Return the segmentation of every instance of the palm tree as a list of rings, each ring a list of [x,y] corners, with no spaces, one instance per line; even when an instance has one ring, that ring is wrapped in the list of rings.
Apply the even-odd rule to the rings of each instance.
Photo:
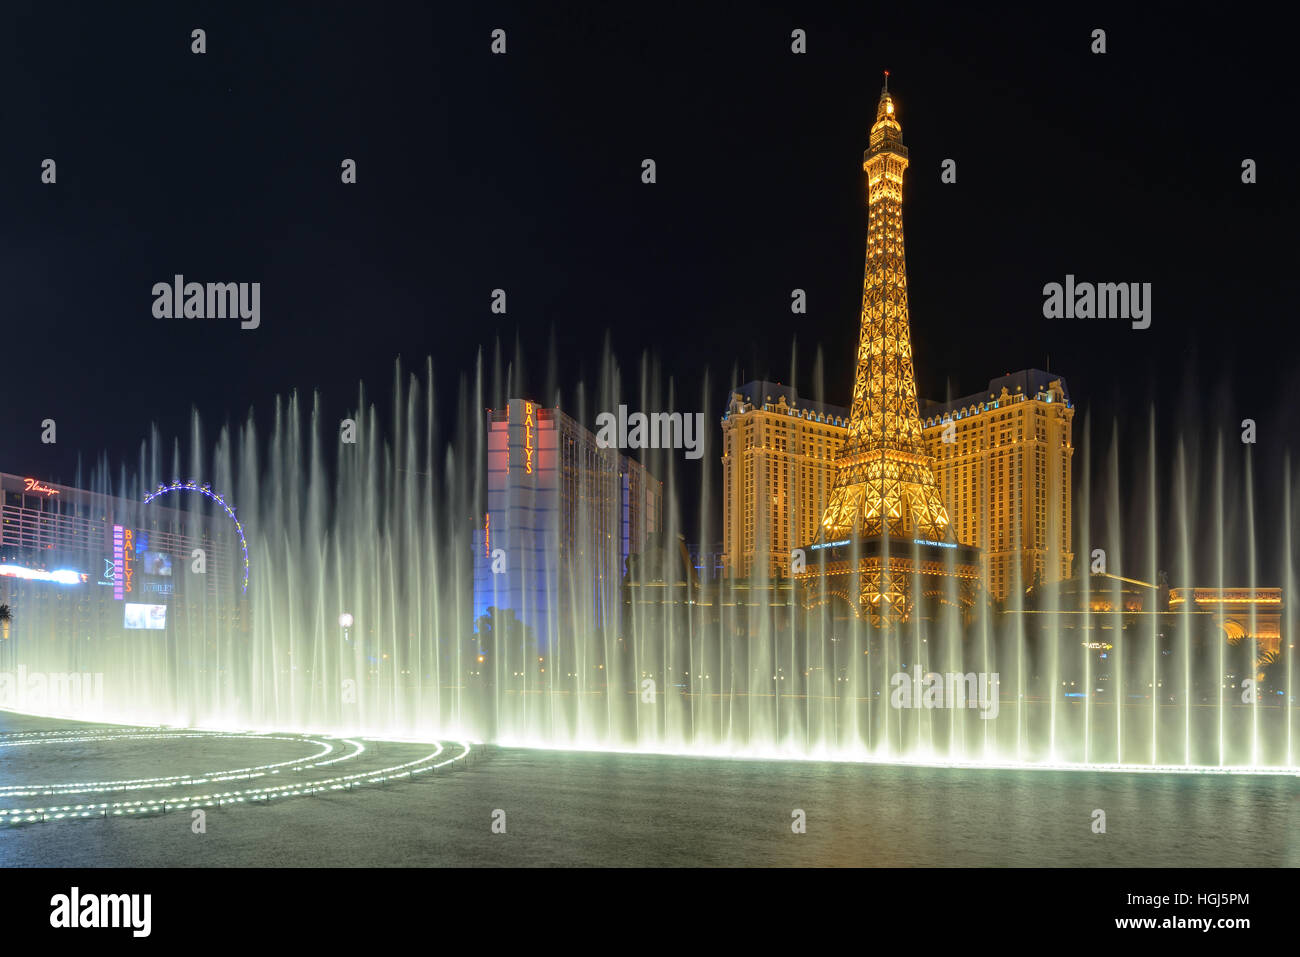
[[[0,629],[2,629],[2,635],[4,640],[9,639],[10,625],[12,618],[11,610],[8,604],[0,604]]]

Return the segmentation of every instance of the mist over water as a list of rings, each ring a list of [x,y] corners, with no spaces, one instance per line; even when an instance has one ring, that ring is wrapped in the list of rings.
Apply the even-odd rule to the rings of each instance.
[[[1248,636],[1230,644],[1219,625],[1184,601],[1180,614],[1155,615],[1133,607],[1124,579],[1206,587],[1281,586],[1285,600],[1281,632],[1290,640],[1295,576],[1291,473],[1281,477],[1282,501],[1257,502],[1249,474],[1240,498],[1226,491],[1224,448],[1208,458],[1180,447],[1175,462],[1157,462],[1154,417],[1140,459],[1113,432],[1096,440],[1087,419],[1076,435],[1075,572],[1089,568],[1097,528],[1104,528],[1107,573],[1081,603],[1065,585],[961,610],[954,594],[936,595],[936,613],[886,629],[852,618],[842,603],[801,610],[799,588],[759,579],[692,586],[679,544],[714,541],[721,521],[717,396],[681,397],[648,359],[632,384],[607,355],[594,389],[579,385],[566,412],[593,432],[597,413],[618,409],[705,411],[704,456],[688,469],[680,449],[634,452],[663,484],[662,536],[625,570],[617,541],[580,551],[571,575],[556,580],[546,641],[509,611],[476,620],[474,581],[487,488],[487,411],[523,394],[517,368],[479,365],[461,380],[455,409],[438,406],[432,361],[413,374],[399,365],[379,408],[362,389],[346,417],[355,421],[355,444],[340,441],[340,416],[326,414],[321,396],[277,400],[269,416],[209,434],[197,413],[183,442],[151,436],[131,468],[99,465],[83,487],[140,503],[128,521],[149,528],[147,493],[178,478],[208,484],[235,507],[249,546],[250,585],[239,599],[239,561],[212,570],[218,595],[171,606],[165,632],[58,628],[40,607],[16,608],[6,667],[104,674],[103,719],[144,723],[470,738],[539,746],[891,761],[1296,768],[1293,657],[1283,646],[1252,701],[1243,699],[1242,680],[1256,676],[1259,650]],[[915,692],[930,672],[971,675],[977,700],[954,707],[897,706],[898,673]],[[1259,515],[1283,515],[1285,532],[1280,554],[1255,554]],[[199,495],[167,502],[228,535],[227,520]],[[622,610],[585,584],[612,572],[628,578]],[[529,576],[528,552],[502,543],[516,566],[506,573]],[[597,516],[578,508],[575,535],[586,542]],[[1157,554],[1163,522],[1174,522],[1174,553]],[[1245,566],[1224,560],[1244,540],[1250,559]],[[557,404],[556,388],[529,396],[546,408]],[[1208,548],[1215,580],[1197,578]],[[1123,526],[1135,515],[1146,516],[1143,535]]]

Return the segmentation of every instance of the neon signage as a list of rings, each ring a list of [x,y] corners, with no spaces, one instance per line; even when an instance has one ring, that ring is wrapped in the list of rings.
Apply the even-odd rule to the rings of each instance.
[[[134,531],[127,527],[124,531],[123,551],[124,585],[125,593],[130,594],[133,590],[132,585],[134,550]]]
[[[842,546],[850,543],[851,539],[844,539],[830,542],[814,544],[809,546],[809,550],[814,550]]]
[[[114,600],[124,600],[123,584],[124,580],[124,528],[120,525],[113,525],[113,531],[112,548],[114,573],[113,580]]]
[[[25,491],[46,495],[47,498],[55,495],[60,494],[60,490],[44,484],[33,478],[24,478],[25,487]]]
[[[528,475],[533,473],[533,463],[532,459],[534,450],[533,443],[533,403],[526,400],[524,404],[525,412],[525,420],[524,424],[525,432],[525,471]]]
[[[914,539],[914,544],[947,548],[956,548],[958,544],[944,542],[918,539]]]
[[[485,555],[490,558],[491,554],[490,523],[490,513],[485,513]]]

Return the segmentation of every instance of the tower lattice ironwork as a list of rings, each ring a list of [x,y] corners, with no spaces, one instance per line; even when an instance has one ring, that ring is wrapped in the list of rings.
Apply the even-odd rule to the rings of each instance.
[[[853,535],[955,541],[929,457],[925,453],[917,401],[910,332],[902,212],[902,187],[908,158],[886,77],[863,163],[868,185],[868,230],[859,340],[849,430],[837,464],[837,474],[821,526],[823,541]]]
[[[857,361],[848,434],[837,461],[837,472],[816,542],[809,546],[823,556],[803,573],[807,600],[814,605],[836,595],[849,601],[858,615],[886,623],[908,618],[919,591],[968,608],[978,573],[976,552],[958,542],[934,474],[933,459],[926,453],[918,407],[910,330],[902,212],[904,174],[909,162],[886,75],[863,164],[867,179],[868,227]],[[941,597],[951,591],[945,579],[961,593],[951,600]]]

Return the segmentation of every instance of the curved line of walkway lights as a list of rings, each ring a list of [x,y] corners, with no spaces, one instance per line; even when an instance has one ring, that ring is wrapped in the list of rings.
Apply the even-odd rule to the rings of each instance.
[[[458,762],[466,765],[474,750],[467,741],[424,742],[432,750],[412,760],[362,771],[276,785],[211,791],[204,787],[236,780],[248,780],[308,770],[360,759],[366,752],[365,741],[384,743],[386,738],[341,738],[312,734],[216,732],[158,728],[117,728],[105,730],[34,731],[0,734],[0,748],[52,744],[193,738],[261,740],[299,743],[319,748],[314,754],[286,761],[230,769],[150,778],[5,786],[0,800],[89,796],[85,803],[0,807],[0,826],[120,816],[140,816],[199,807],[220,807],[346,790],[359,786],[388,784],[390,780],[411,780]],[[170,789],[166,796],[144,799],[93,802],[95,796]]]
[[[241,593],[246,594],[249,580],[249,563],[247,543],[242,529],[242,525],[236,516],[234,508],[226,502],[220,494],[213,492],[209,484],[199,484],[193,481],[183,483],[175,479],[171,485],[160,484],[153,492],[146,494],[143,501],[147,504],[165,494],[181,491],[195,491],[206,497],[224,509],[234,523],[239,536],[243,555],[243,576]]]

